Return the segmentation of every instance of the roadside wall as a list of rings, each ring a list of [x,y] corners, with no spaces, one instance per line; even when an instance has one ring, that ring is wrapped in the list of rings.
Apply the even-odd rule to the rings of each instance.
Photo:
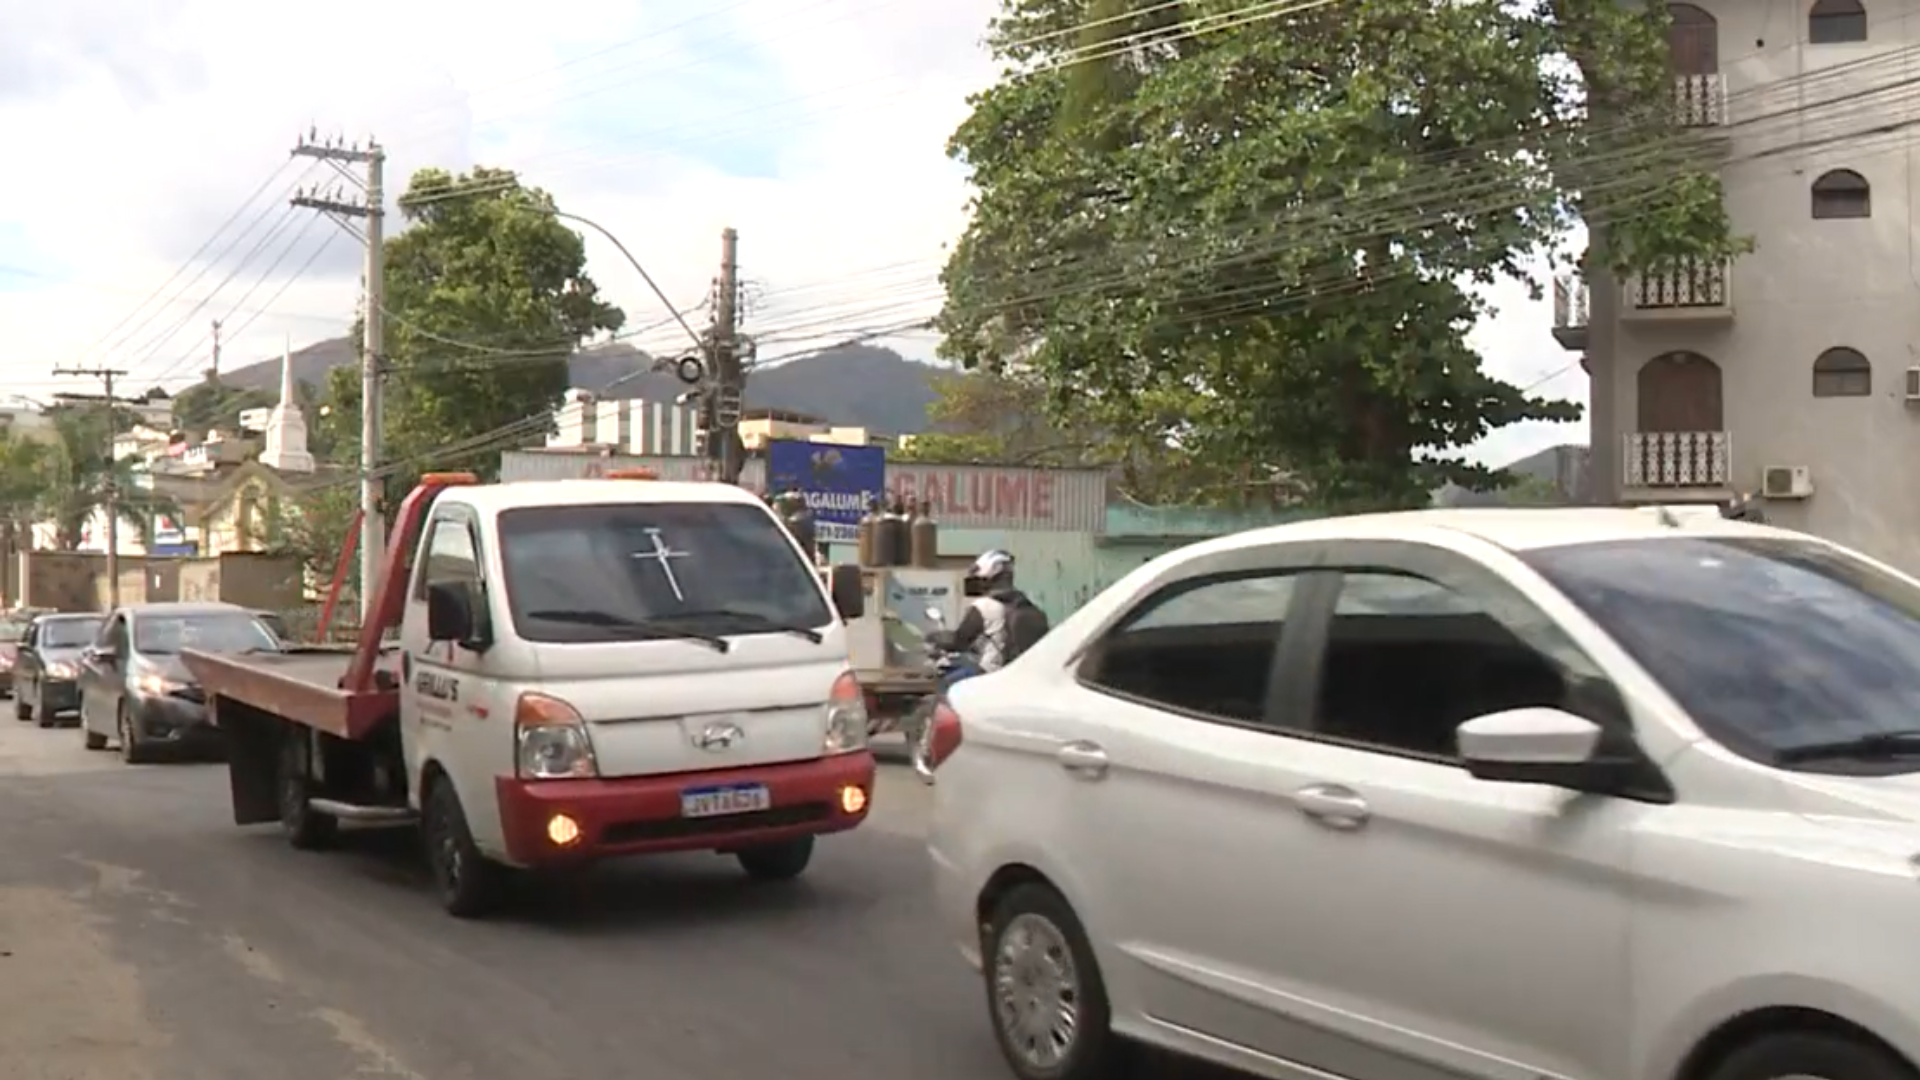
[[[220,600],[256,608],[277,609],[296,607],[302,603],[299,560],[293,557],[253,553],[235,553],[209,558],[122,555],[118,560],[121,603]],[[66,611],[103,611],[109,600],[104,553],[30,551],[20,553],[18,561],[22,605]]]

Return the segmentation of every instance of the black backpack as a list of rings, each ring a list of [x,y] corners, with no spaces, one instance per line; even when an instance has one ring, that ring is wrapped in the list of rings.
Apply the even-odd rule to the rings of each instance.
[[[1044,611],[1039,608],[1022,592],[1012,590],[994,596],[1006,607],[1004,640],[1002,644],[1003,662],[1009,663],[1025,652],[1050,631],[1050,620]]]

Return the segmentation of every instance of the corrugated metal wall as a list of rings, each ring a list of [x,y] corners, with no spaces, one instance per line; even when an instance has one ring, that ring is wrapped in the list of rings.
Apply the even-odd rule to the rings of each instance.
[[[941,466],[888,461],[886,475],[889,491],[911,503],[929,501],[936,520],[956,528],[1001,528],[1025,531],[1104,533],[1107,496],[1107,476],[1100,470],[1039,469],[972,465]]]

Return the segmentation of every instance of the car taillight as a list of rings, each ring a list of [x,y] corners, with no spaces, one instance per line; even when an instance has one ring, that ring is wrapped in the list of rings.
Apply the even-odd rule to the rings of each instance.
[[[962,728],[961,717],[943,700],[937,705],[929,722],[930,732],[927,741],[926,763],[929,769],[936,769],[958,749],[962,741]]]

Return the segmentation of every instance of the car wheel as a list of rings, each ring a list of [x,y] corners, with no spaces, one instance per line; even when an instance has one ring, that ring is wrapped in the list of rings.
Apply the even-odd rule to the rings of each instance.
[[[443,908],[457,918],[480,918],[499,909],[505,889],[505,868],[484,856],[475,845],[453,783],[441,776],[432,780],[424,801],[423,830],[430,865]]]
[[[1725,1055],[1706,1075],[1706,1080],[1902,1080],[1915,1080],[1916,1072],[1896,1055],[1869,1041],[1837,1033],[1788,1030],[1754,1037]]]
[[[795,840],[746,848],[735,853],[740,866],[752,879],[764,881],[790,880],[802,874],[809,864],[814,847],[814,837],[806,836]]]
[[[128,765],[138,765],[150,763],[153,759],[152,751],[138,738],[135,725],[124,703],[120,703],[116,711],[116,730],[122,760]]]
[[[43,697],[37,690],[30,708],[30,714],[38,727],[45,729],[50,729],[57,726],[57,719],[54,713],[46,707]]]
[[[995,904],[983,941],[984,971],[990,1021],[1006,1060],[1020,1080],[1105,1080],[1119,1062],[1118,1043],[1110,1028],[1110,1007],[1090,944],[1070,906],[1056,891],[1039,883],[1016,886]]]
[[[338,818],[315,810],[311,805],[312,787],[301,740],[304,731],[289,732],[282,744],[278,762],[277,790],[281,827],[291,846],[301,850],[319,850],[331,845],[338,833]]]

